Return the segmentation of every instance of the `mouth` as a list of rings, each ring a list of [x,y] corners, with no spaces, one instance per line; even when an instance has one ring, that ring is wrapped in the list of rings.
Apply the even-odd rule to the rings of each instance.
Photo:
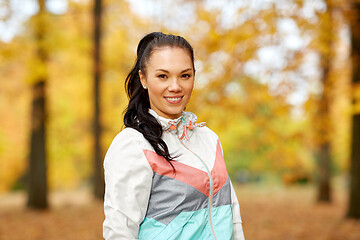
[[[180,103],[183,97],[183,96],[178,97],[178,96],[174,97],[164,97],[166,101],[172,104],[175,104]]]

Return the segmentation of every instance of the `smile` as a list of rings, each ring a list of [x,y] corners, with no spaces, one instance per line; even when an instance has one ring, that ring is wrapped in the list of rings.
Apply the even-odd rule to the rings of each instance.
[[[183,97],[184,96],[180,97],[164,97],[167,101],[168,102],[174,104],[181,102],[181,101]]]

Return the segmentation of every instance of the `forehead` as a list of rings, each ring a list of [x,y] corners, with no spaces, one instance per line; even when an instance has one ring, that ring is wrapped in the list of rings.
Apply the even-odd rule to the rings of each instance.
[[[164,47],[160,48],[157,48],[153,50],[148,61],[147,67],[158,69],[156,68],[168,69],[185,68],[192,68],[193,66],[192,58],[191,58],[190,54],[187,50],[177,47]]]

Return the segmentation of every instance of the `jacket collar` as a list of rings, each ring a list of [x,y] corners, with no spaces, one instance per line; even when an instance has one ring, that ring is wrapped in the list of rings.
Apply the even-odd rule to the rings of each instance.
[[[202,127],[206,125],[205,121],[201,123],[196,123],[198,117],[194,114],[195,113],[182,111],[181,116],[175,119],[169,119],[159,116],[154,110],[150,109],[149,108],[149,113],[156,118],[159,123],[162,127],[164,131],[173,133],[177,134],[178,132],[182,133],[180,139],[182,139],[185,137],[188,141],[189,139],[187,132],[188,130],[192,130],[196,128],[197,127]]]

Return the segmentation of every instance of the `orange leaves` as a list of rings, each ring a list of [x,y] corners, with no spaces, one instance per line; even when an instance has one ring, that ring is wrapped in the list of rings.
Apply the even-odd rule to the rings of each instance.
[[[252,1],[244,1],[241,8],[233,9],[233,16],[225,21],[226,8],[210,9],[205,5],[205,1],[189,1],[196,10],[176,7],[182,1],[174,1],[174,9],[153,8],[151,16],[158,15],[154,18],[138,15],[136,11],[131,11],[128,1],[106,0],[103,27],[103,79],[102,120],[104,128],[104,149],[108,146],[115,133],[122,129],[122,116],[127,100],[124,89],[124,80],[135,59],[137,42],[146,32],[162,30],[185,36],[193,46],[198,67],[196,74],[196,88],[186,110],[196,113],[200,121],[205,121],[222,139],[226,162],[236,170],[240,167],[265,171],[270,170],[281,172],[287,169],[301,168],[305,172],[313,168],[311,152],[320,142],[330,138],[336,148],[335,153],[344,168],[348,154],[350,98],[351,88],[348,79],[350,75],[347,47],[347,35],[341,40],[339,35],[331,33],[333,24],[337,27],[344,26],[344,21],[335,14],[335,22],[331,22],[329,11],[314,9],[314,17],[304,18],[305,2],[298,0],[293,4],[280,6],[275,0],[273,5],[250,7]],[[0,152],[1,159],[10,159],[12,149],[20,146],[21,154],[13,156],[12,182],[21,175],[18,165],[25,169],[27,138],[15,140],[14,136],[26,136],[29,94],[23,83],[24,78],[29,84],[42,76],[49,75],[49,152],[50,184],[56,187],[73,187],[89,178],[91,170],[91,137],[92,93],[91,76],[93,69],[91,61],[91,1],[69,1],[68,11],[62,15],[35,16],[27,22],[22,33],[9,44],[1,44],[0,51],[1,94],[5,91],[6,101],[0,94],[0,125],[10,129],[0,132],[0,139],[12,139]],[[337,71],[329,71],[332,81],[329,92],[330,97],[336,99],[330,104],[331,118],[314,117],[319,103],[315,95],[321,93],[322,85],[318,82],[319,74],[310,74],[326,65],[318,66],[315,59],[322,53],[321,63],[340,53],[341,57],[334,63]],[[48,33],[41,46],[49,51],[48,68],[41,62],[35,60],[36,48],[31,28],[38,21],[46,22]],[[173,9],[192,12],[189,16],[194,24],[164,30],[165,22],[174,14]],[[288,103],[288,97],[300,87],[311,97],[301,109],[300,114],[294,114],[296,109]],[[279,60],[285,62],[277,65],[275,70],[262,64],[259,50],[271,46],[276,50],[265,53],[270,64]],[[290,36],[287,30],[296,32],[296,38],[304,41],[292,50],[284,49],[285,38]],[[334,46],[336,54],[332,54],[329,43],[333,39],[342,41]],[[256,66],[250,75],[245,67],[251,62]],[[297,85],[290,79],[292,75],[302,84]],[[279,22],[283,20],[285,31],[280,31]],[[17,83],[13,86],[3,83],[7,81]],[[302,69],[304,63],[314,67]],[[322,133],[315,135],[314,126]],[[21,89],[21,94],[16,93],[15,88]],[[290,37],[290,44],[297,40]],[[354,90],[354,95],[358,96],[358,90]],[[235,1],[228,1],[236,7]],[[11,188],[10,182],[5,188]]]

